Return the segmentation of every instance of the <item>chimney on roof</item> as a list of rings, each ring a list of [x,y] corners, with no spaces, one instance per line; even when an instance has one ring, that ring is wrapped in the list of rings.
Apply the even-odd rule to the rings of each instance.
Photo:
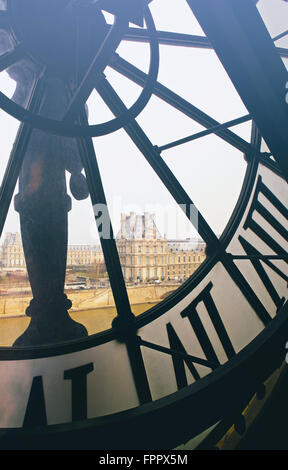
[[[135,228],[136,218],[136,213],[134,212],[130,212],[130,233],[133,233]]]
[[[127,218],[126,214],[122,213],[121,214],[121,219],[120,234],[120,238],[125,238],[126,234],[126,222]]]

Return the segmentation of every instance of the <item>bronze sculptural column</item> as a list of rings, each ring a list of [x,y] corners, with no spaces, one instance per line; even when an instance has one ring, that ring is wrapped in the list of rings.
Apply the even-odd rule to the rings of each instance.
[[[15,209],[19,213],[23,247],[33,298],[25,313],[32,318],[26,331],[15,341],[14,347],[47,344],[75,339],[87,336],[86,327],[72,320],[68,313],[71,303],[64,293],[67,252],[68,226],[68,213],[71,208],[71,199],[66,190],[66,171],[70,172],[70,191],[77,200],[87,198],[89,194],[85,177],[82,173],[83,167],[79,153],[79,146],[76,139],[57,136],[33,128],[26,151],[19,178],[19,192],[15,198]],[[37,110],[38,114],[46,118],[61,120],[69,103],[71,90],[78,85],[84,73],[101,44],[107,31],[107,26],[102,14],[93,1],[41,0],[12,0],[12,13],[15,29],[21,37],[33,58],[29,69],[30,60],[14,65],[7,71],[17,83],[16,90],[12,100],[25,107],[33,81],[32,74],[39,75],[33,68],[38,64],[45,69],[45,79],[43,83],[42,98]]]
[[[19,179],[19,192],[15,198],[15,208],[20,216],[21,233],[28,274],[33,295],[32,301],[26,311],[27,315],[31,317],[31,321],[26,331],[15,341],[14,346],[27,346],[57,342],[79,338],[87,335],[86,327],[72,320],[68,313],[71,303],[64,293],[67,252],[68,226],[68,213],[71,208],[71,198],[67,193],[65,173],[67,169],[71,173],[70,184],[72,194],[78,199],[88,198],[88,192],[84,175],[81,173],[82,167],[75,140],[56,136],[37,130],[33,130],[26,152]],[[40,113],[48,117],[59,118],[67,101],[67,95],[64,82],[52,76],[46,83],[44,98],[41,104]],[[21,99],[21,94],[16,88],[15,99]],[[17,69],[13,68],[9,73],[13,76],[17,75]],[[21,90],[21,74],[17,79]]]
[[[144,15],[145,4],[149,0],[128,0],[121,4],[116,0],[48,0],[9,0],[10,13],[14,36],[19,38],[26,55],[23,62],[9,69],[8,73],[16,79],[17,87],[13,99],[24,110],[28,90],[24,86],[27,61],[39,65],[43,74],[35,73],[44,88],[38,96],[37,107],[29,113],[37,116],[36,122],[24,121],[38,128],[37,120],[53,123],[62,128],[53,135],[33,128],[27,148],[21,152],[25,156],[19,179],[19,192],[15,199],[15,209],[19,212],[23,245],[33,298],[27,312],[31,319],[30,325],[21,337],[16,340],[14,346],[46,344],[78,338],[88,334],[84,327],[72,321],[67,312],[71,305],[64,294],[64,289],[67,249],[67,216],[72,202],[67,194],[65,172],[71,171],[70,190],[78,200],[89,196],[85,178],[81,172],[84,164],[97,226],[114,297],[116,301],[118,315],[129,323],[134,320],[126,290],[119,258],[109,216],[107,222],[110,237],[102,236],[101,225],[98,221],[100,211],[95,213],[96,204],[107,204],[92,140],[87,138],[89,134],[66,132],[69,126],[98,128],[94,135],[103,135],[118,129],[134,115],[138,115],[151,97],[158,70],[158,47],[153,20],[150,14]],[[149,76],[141,94],[132,107],[113,119],[99,125],[89,126],[85,115],[84,106],[93,89],[105,79],[104,70],[115,58],[115,52],[127,30],[130,19],[138,26],[144,25],[144,16],[151,37],[149,41],[151,53],[156,62],[150,61]],[[106,22],[102,9],[114,15],[114,21],[112,26]],[[78,140],[58,137],[58,134],[80,136]],[[82,164],[77,152],[81,153]]]

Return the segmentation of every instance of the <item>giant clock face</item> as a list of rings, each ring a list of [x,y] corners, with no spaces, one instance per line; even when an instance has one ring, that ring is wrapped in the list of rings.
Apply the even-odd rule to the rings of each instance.
[[[87,336],[81,327],[59,322],[56,315],[51,314],[49,326],[41,319],[43,290],[39,284],[43,263],[28,269],[35,302],[30,306],[31,324],[13,347],[0,349],[0,422],[2,447],[132,449],[173,448],[227,419],[236,422],[247,403],[284,359],[287,336],[287,215],[287,142],[288,106],[285,100],[288,78],[284,62],[288,49],[274,44],[259,3],[249,0],[188,0],[183,3],[192,20],[197,20],[203,31],[202,35],[160,30],[153,16],[155,0],[83,1],[57,1],[8,0],[1,3],[0,27],[7,40],[7,49],[0,58],[0,67],[18,82],[13,98],[0,93],[0,104],[7,113],[22,121],[2,184],[0,202],[2,209],[0,224],[2,230],[18,177],[20,172],[19,194],[14,206],[20,214],[23,233],[29,238],[28,210],[39,210],[44,202],[25,198],[29,192],[29,168],[35,164],[34,139],[45,147],[51,138],[61,147],[71,137],[80,152],[118,316],[108,330]],[[206,243],[206,259],[197,271],[162,302],[135,318],[132,314],[115,241],[110,225],[109,211],[104,212],[109,224],[109,236],[103,232],[103,207],[107,209],[105,193],[92,140],[120,130],[124,130],[188,219]],[[245,175],[238,201],[222,234],[218,236],[165,161],[165,150],[214,134],[245,156],[246,166]],[[176,48],[214,50],[248,111],[244,116],[221,123],[163,84],[157,76],[164,46]],[[141,116],[154,96],[206,129],[187,136],[156,146],[141,125]],[[122,57],[118,48],[124,41],[149,44],[150,57],[146,73]],[[142,88],[137,98],[126,106],[109,81],[108,69],[112,69]],[[113,116],[96,124],[87,119],[84,106],[95,88]],[[44,151],[39,164],[44,169],[43,176],[58,192],[57,177],[62,167],[57,158],[53,160],[52,171]],[[233,126],[252,121],[250,143],[233,130]],[[55,196],[49,192],[47,211],[54,210]],[[177,17],[177,0],[170,3]],[[53,299],[49,309],[58,309]]]

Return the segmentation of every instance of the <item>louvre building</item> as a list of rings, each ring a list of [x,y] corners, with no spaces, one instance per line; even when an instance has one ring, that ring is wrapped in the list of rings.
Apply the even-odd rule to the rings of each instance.
[[[121,227],[117,237],[117,244],[125,280],[134,282],[139,281],[147,282],[155,280],[163,281],[178,280],[183,280],[190,276],[205,259],[205,255],[204,246],[198,245],[197,249],[191,249],[190,241],[179,243],[176,249],[174,240],[170,242],[167,240],[165,235],[161,235],[155,223],[155,215],[147,212],[142,215],[138,215],[131,211],[129,215],[121,214]]]
[[[205,246],[201,241],[181,240],[167,240],[166,235],[162,236],[156,225],[155,215],[145,212],[143,216],[131,211],[129,215],[121,214],[121,226],[116,240],[125,281],[134,283],[156,281],[183,281],[191,275],[205,259]],[[99,245],[69,245],[67,253],[67,268],[83,266],[98,267],[104,264],[104,259],[102,251]],[[1,252],[1,264],[3,269],[25,269],[25,259],[20,234],[8,232],[5,237]]]
[[[15,268],[13,269],[25,268],[26,264],[20,235],[18,232],[14,233],[8,232],[5,237],[1,252],[1,264],[3,268]],[[67,266],[77,266],[81,265],[88,266],[99,263],[103,263],[103,255],[99,245],[68,245],[67,260]]]
[[[165,235],[162,236],[156,225],[155,215],[147,212],[142,215],[132,212],[128,215],[121,214],[121,226],[116,240],[125,281],[130,282],[168,281],[183,281],[191,275],[205,259],[205,246],[201,241],[181,240],[167,240]],[[94,267],[104,264],[104,257],[100,245],[68,245],[67,258],[67,267],[87,266]],[[26,265],[20,234],[8,232],[5,237],[1,253],[1,264],[4,269],[24,269]]]

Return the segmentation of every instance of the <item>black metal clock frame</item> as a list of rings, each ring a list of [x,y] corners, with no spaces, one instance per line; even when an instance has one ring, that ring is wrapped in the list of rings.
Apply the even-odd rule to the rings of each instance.
[[[149,75],[143,72],[110,50],[106,58],[109,66],[142,87],[144,94],[133,109],[129,111],[101,71],[94,86],[115,117],[117,125],[121,124],[129,136],[189,219],[192,201],[160,155],[164,150],[213,133],[244,153],[247,163],[246,176],[239,199],[231,218],[219,240],[200,212],[198,219],[198,232],[207,245],[207,259],[192,277],[160,304],[136,318],[132,314],[111,224],[111,238],[100,238],[117,310],[117,316],[111,330],[67,343],[51,345],[41,345],[30,348],[0,348],[0,359],[5,361],[55,356],[85,349],[116,339],[126,342],[129,357],[140,404],[138,408],[101,418],[89,419],[76,413],[75,421],[67,425],[48,426],[37,420],[23,429],[3,430],[0,442],[0,447],[35,448],[123,448],[172,448],[230,415],[232,422],[237,422],[242,410],[284,358],[288,320],[285,299],[274,298],[278,315],[272,319],[237,266],[234,260],[249,259],[259,271],[259,260],[287,259],[287,254],[282,252],[269,240],[265,240],[277,254],[269,256],[247,250],[247,256],[227,253],[226,249],[238,227],[251,196],[259,164],[265,166],[284,179],[288,177],[287,148],[288,109],[284,98],[287,73],[280,56],[288,57],[287,49],[275,47],[254,4],[249,0],[186,0],[208,37],[201,37],[155,30],[147,7],[145,19],[148,28],[142,29],[131,27],[121,32],[121,40],[150,42],[152,58]],[[214,308],[213,322],[229,359],[221,368],[198,321],[192,324],[206,354],[207,361],[190,355],[180,348],[169,349],[142,339],[139,329],[162,315],[195,288],[217,262],[221,263],[239,288],[265,327],[263,331],[237,355],[224,329],[221,319]],[[158,59],[158,43],[176,46],[214,48],[249,111],[249,115],[224,123],[220,123],[157,81]],[[1,187],[0,198],[0,233],[2,231],[31,133],[31,125],[67,135],[76,136],[85,171],[92,204],[107,204],[92,140],[82,99],[76,126],[68,128],[56,126],[37,116],[43,90],[43,72],[34,87],[27,110],[20,110],[19,106],[0,94],[0,104],[5,110],[25,122],[20,128]],[[135,116],[146,104],[152,93],[206,128],[208,130],[159,146],[153,144],[136,121]],[[141,349],[146,347],[172,356],[173,361],[184,360],[197,381],[193,385],[181,384],[181,371],[178,376],[179,392],[153,402],[142,356]],[[247,142],[232,131],[231,126],[253,120],[251,142]],[[0,58],[0,70],[7,68],[20,58],[23,50],[19,46]],[[195,362],[211,368],[212,372],[200,380],[195,371]],[[273,156],[260,150],[262,135],[269,145]],[[7,20],[6,12],[0,12],[0,25],[4,25]],[[287,217],[287,209],[273,199],[280,211]],[[236,50],[249,60],[235,60]],[[258,90],[265,90],[265,106],[259,94]],[[273,296],[273,291],[267,280],[266,287]],[[232,29],[237,18],[237,34]],[[227,389],[234,400],[227,400]],[[253,69],[253,80],[247,70]],[[276,115],[278,126],[272,125]],[[190,313],[181,312],[182,318]],[[187,417],[187,410],[191,410],[191,416]],[[110,122],[110,131],[115,129]],[[221,7],[222,15],[217,12]]]

